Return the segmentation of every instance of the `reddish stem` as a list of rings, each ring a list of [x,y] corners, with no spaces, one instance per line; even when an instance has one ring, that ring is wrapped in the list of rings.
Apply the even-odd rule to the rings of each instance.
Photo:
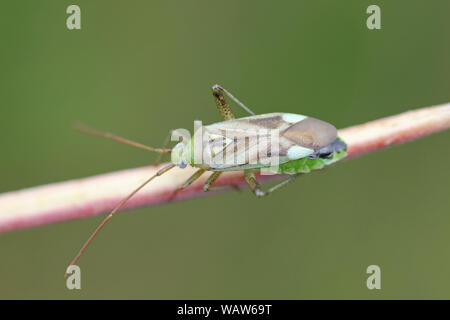
[[[0,194],[0,232],[12,231],[34,226],[98,215],[109,212],[136,187],[158,171],[161,167],[149,167],[129,169],[91,177],[56,183]],[[419,109],[340,130],[339,135],[348,143],[348,157],[353,157],[417,138],[450,128],[450,103],[438,106]],[[173,190],[180,185],[196,170],[192,168],[181,169],[175,168],[167,174],[157,178],[132,198],[123,208],[130,208],[167,203]],[[206,193],[202,189],[206,175],[188,188],[178,193],[174,200],[179,200],[214,194],[228,189]],[[245,185],[242,172],[226,172],[218,179],[214,186]],[[281,176],[259,176],[263,180],[277,179]]]

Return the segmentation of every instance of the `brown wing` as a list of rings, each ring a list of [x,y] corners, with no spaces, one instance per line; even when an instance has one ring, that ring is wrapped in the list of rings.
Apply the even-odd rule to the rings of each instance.
[[[337,137],[337,132],[336,128],[332,125],[324,121],[309,117],[292,125],[280,133],[285,138],[291,141],[296,145],[317,150],[332,143]]]
[[[204,127],[203,138],[203,158],[204,164],[213,169],[219,170],[233,170],[233,168],[256,168],[279,164],[288,161],[286,157],[287,151],[294,142],[282,138],[278,131],[263,129],[256,130],[252,129],[224,129]]]
[[[235,170],[245,168],[255,168],[262,167],[271,162],[276,156],[281,164],[293,159],[288,158],[288,150],[295,145],[310,149],[316,150],[334,141],[337,135],[336,129],[331,125],[323,121],[305,116],[282,113],[272,113],[231,120],[217,123],[203,127],[203,142],[204,154],[209,155],[205,161],[207,166],[214,170]],[[274,131],[279,137],[274,141]]]
[[[287,128],[294,123],[286,121],[282,118],[285,113],[271,113],[265,114],[252,116],[230,120],[216,123],[204,126],[211,130],[218,129],[230,129],[247,130],[252,129],[256,130],[263,129],[274,129],[283,130]]]

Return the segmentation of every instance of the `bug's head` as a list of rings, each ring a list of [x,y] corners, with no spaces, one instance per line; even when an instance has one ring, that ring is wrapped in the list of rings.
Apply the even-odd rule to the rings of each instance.
[[[185,156],[186,152],[186,147],[184,143],[180,142],[172,149],[171,154],[171,162],[175,164],[181,168],[185,168],[188,163],[189,163],[186,158]]]

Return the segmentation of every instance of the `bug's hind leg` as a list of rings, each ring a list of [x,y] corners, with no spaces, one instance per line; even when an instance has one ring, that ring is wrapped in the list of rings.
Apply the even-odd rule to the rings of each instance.
[[[263,191],[260,184],[257,180],[252,170],[244,170],[244,175],[245,179],[251,190],[256,196],[260,198],[268,195],[274,191],[285,185],[295,179],[295,178],[299,176],[299,174],[294,174],[282,181],[278,184],[268,189],[267,191]]]
[[[213,96],[214,96],[216,103],[216,104],[224,120],[228,120],[235,119],[235,117],[232,111],[230,106],[225,99],[224,94],[225,94],[229,97],[237,104],[251,115],[255,115],[252,111],[236,98],[229,92],[221,86],[217,84],[212,87]]]
[[[215,85],[212,88],[212,92],[217,106],[222,116],[223,120],[228,120],[235,119],[235,117],[232,111],[230,106],[225,99],[221,86]]]
[[[169,198],[169,202],[172,201],[179,191],[180,191],[186,188],[192,184],[195,181],[200,178],[200,176],[207,170],[203,169],[199,169],[190,177],[189,177],[183,185],[174,190]]]

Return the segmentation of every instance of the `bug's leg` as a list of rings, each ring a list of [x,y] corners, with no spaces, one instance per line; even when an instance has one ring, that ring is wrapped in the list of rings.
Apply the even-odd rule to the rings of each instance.
[[[250,188],[254,194],[258,197],[263,197],[268,195],[279,188],[285,185],[300,175],[296,174],[289,177],[284,180],[278,184],[272,187],[268,190],[267,191],[263,191],[260,184],[257,180],[252,170],[244,170],[244,173],[245,179]]]
[[[255,115],[255,113],[246,106],[239,100],[235,97],[228,91],[220,85],[217,84],[212,87],[214,97],[216,98],[216,102],[218,106],[218,107],[220,111],[219,103],[218,105],[217,99],[217,95],[218,95],[222,96],[223,100],[225,102],[224,95],[225,94],[230,98],[238,105],[251,115]],[[231,110],[228,104],[228,108]],[[227,119],[223,118],[225,119],[223,120],[229,120]],[[221,110],[222,116],[223,114]]]
[[[212,92],[217,106],[222,116],[223,120],[228,120],[235,119],[235,117],[231,109],[224,96],[220,86],[216,85],[215,84],[212,88]]]
[[[203,187],[203,190],[206,192],[210,191],[214,191],[222,189],[230,188],[236,191],[241,191],[240,187],[236,184],[233,184],[225,186],[217,187],[212,187],[211,189],[211,186],[223,172],[214,172],[208,179],[205,183]]]
[[[227,188],[231,188],[235,190],[236,191],[241,191],[241,190],[238,185],[233,184],[228,186],[219,187],[215,187],[211,188],[211,186],[218,178],[223,172],[222,172],[217,171],[210,175],[210,176],[205,183],[203,187],[203,189],[205,192],[217,190]]]
[[[245,179],[251,190],[257,197],[262,197],[266,195],[266,191],[265,193],[261,188],[261,186],[257,180],[252,170],[244,170],[244,175]]]
[[[204,169],[198,169],[192,176],[187,179],[183,185],[174,190],[169,198],[169,201],[172,201],[175,196],[176,196],[178,192],[188,187],[189,186],[201,176],[206,170]]]
[[[294,174],[285,179],[276,185],[270,188],[266,191],[266,195],[269,194],[274,191],[287,184],[292,181],[300,175],[301,174]]]
[[[210,189],[211,185],[215,182],[222,173],[223,172],[218,171],[214,171],[209,177],[203,186],[203,190],[206,192],[210,191]]]

